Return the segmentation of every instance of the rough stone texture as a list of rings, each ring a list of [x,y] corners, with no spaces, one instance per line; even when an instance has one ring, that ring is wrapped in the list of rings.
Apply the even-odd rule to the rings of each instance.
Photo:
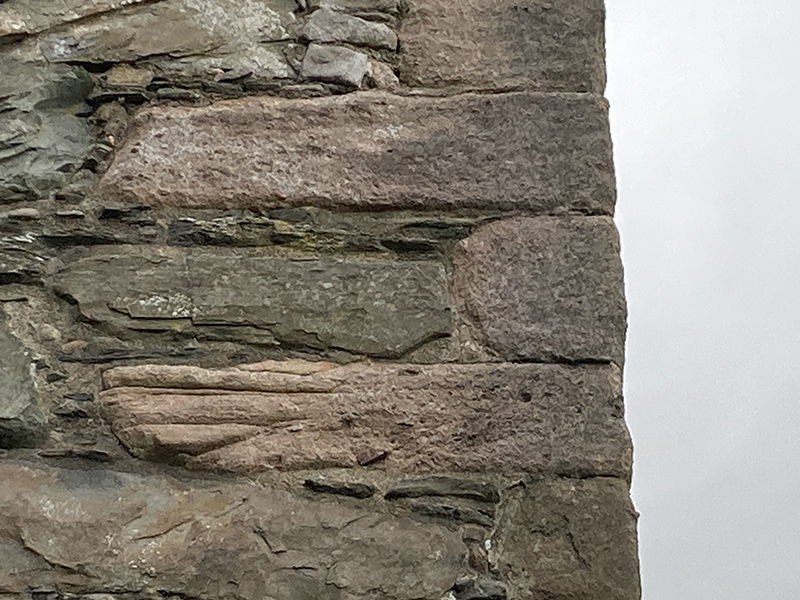
[[[8,331],[4,313],[0,308],[0,384],[0,448],[34,445],[46,436],[46,420],[37,404],[36,393],[31,373],[32,363],[31,358],[27,356],[21,343]]]
[[[327,8],[340,11],[352,13],[365,13],[370,14],[376,12],[380,12],[395,16],[398,16],[401,11],[401,0],[308,0],[308,6],[315,9],[322,8]]]
[[[379,49],[396,51],[398,42],[397,35],[385,24],[369,21],[334,10],[323,8],[314,12],[306,22],[301,31],[301,36],[308,40],[324,43],[347,43]]]
[[[373,365],[355,364],[304,376],[230,369],[214,371],[188,367],[146,366],[113,368],[104,375],[107,387],[101,398],[113,430],[131,452],[145,458],[175,462],[194,468],[244,472],[336,467],[347,468],[369,465],[391,473],[470,472],[518,473],[529,472],[629,477],[631,449],[621,410],[621,391],[617,367],[598,365],[571,367],[551,365]],[[403,484],[389,495],[406,497],[442,495],[486,499],[487,490],[470,485],[462,489],[452,482],[435,480]],[[204,443],[222,446],[213,450],[186,451],[186,447],[200,448]],[[227,441],[247,433],[245,441]],[[234,425],[255,427],[251,429],[230,428]]]
[[[621,373],[625,318],[616,232],[611,221],[615,192],[604,88],[602,0],[43,0],[0,0],[0,302],[0,460],[0,600],[638,600],[634,515],[627,497],[632,450],[623,415]]]
[[[0,43],[8,43],[15,38],[41,32],[63,24],[79,20],[118,9],[122,7],[145,3],[151,0],[5,0],[0,3]]]
[[[228,71],[248,72],[260,78],[291,77],[293,73],[280,49],[270,48],[268,43],[293,40],[296,20],[293,11],[296,6],[292,0],[273,0],[257,2],[253,0],[167,0],[150,5],[130,8],[74,25],[66,32],[60,31],[45,35],[41,42],[43,52],[50,61],[110,62],[131,61],[152,57],[159,68],[189,76],[212,75]]]
[[[429,340],[450,333],[452,325],[444,266],[431,261],[384,262],[366,261],[296,260],[266,256],[257,252],[225,249],[196,251],[191,249],[163,248],[140,251],[120,248],[99,251],[67,265],[53,276],[57,290],[74,298],[86,319],[134,330],[185,332],[271,345],[279,341],[321,348],[332,347],[378,356],[396,356]],[[130,275],[120,278],[121,271]]]
[[[442,597],[465,571],[466,548],[459,533],[438,525],[329,502],[305,500],[291,493],[244,483],[187,483],[162,475],[143,476],[102,470],[87,471],[49,468],[5,460],[0,466],[0,591],[9,594],[25,594],[31,589],[59,589],[79,594],[124,592],[146,594],[148,588],[184,598],[219,598],[229,600],[261,600],[265,598],[344,600],[372,597],[401,600]],[[56,534],[60,543],[51,543]]]
[[[636,514],[630,501],[626,482],[617,479],[592,478],[583,480],[547,479],[530,483],[524,492],[519,492],[509,499],[501,513],[490,558],[510,584],[510,597],[525,600],[537,600],[541,598],[568,598],[572,600],[639,600],[641,594],[638,573],[638,554],[636,540]]]
[[[305,54],[302,65],[302,74],[310,79],[333,82],[358,88],[369,74],[371,69],[369,60],[366,55],[347,48],[327,45],[311,44]]]
[[[563,209],[612,214],[615,193],[606,101],[592,95],[546,94],[465,95],[451,98],[406,98],[380,92],[366,92],[331,98],[295,101],[273,98],[252,98],[201,108],[153,108],[138,115],[135,128],[104,178],[100,189],[106,197],[163,206],[206,207],[263,207],[311,205],[328,207],[445,209],[450,208],[512,209],[541,212]]]
[[[21,200],[34,200],[47,197],[64,186],[70,174],[80,169],[93,144],[87,123],[75,115],[85,110],[85,99],[92,89],[91,79],[84,72],[66,65],[45,66],[1,56],[4,67],[0,85],[0,110],[3,114],[0,124],[0,204]]]
[[[404,17],[400,34],[402,49],[401,80],[408,85],[434,88],[501,89],[519,88],[546,91],[590,92],[602,93],[605,87],[604,32],[605,14],[603,0],[455,0],[451,2],[436,0],[408,0],[408,14]]]
[[[486,225],[458,245],[455,259],[454,294],[458,299],[460,314],[476,328],[482,341],[505,360],[570,361],[613,361],[622,366],[627,316],[618,235],[612,219],[605,217],[540,217],[503,220]]]

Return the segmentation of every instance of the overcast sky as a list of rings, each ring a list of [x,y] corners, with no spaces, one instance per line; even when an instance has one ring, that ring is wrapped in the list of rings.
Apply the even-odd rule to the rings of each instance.
[[[608,0],[609,93],[619,189],[617,220],[621,230],[630,314],[626,376],[627,414],[635,445],[634,499],[639,513],[644,600],[800,600],[800,0]]]

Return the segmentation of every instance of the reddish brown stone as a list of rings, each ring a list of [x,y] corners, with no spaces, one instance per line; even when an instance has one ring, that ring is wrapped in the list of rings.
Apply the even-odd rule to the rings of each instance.
[[[335,208],[428,210],[470,208],[547,212],[560,209],[612,214],[615,190],[606,101],[594,95],[521,93],[430,98],[401,97],[382,92],[366,92],[303,101],[264,97],[222,102],[205,108],[153,107],[141,112],[130,135],[100,184],[103,197],[171,207],[254,208],[308,205]]]
[[[626,323],[626,309],[618,235],[612,219],[605,217],[542,217],[538,218],[519,218],[495,222],[483,227],[459,244],[455,260],[454,291],[462,317],[475,328],[478,339],[505,360],[568,361],[573,362],[612,361],[623,364]]]
[[[568,598],[572,600],[639,600],[641,596],[638,568],[638,556],[636,527],[637,517],[630,500],[627,484],[617,478],[591,478],[586,480],[549,479],[533,482],[507,497],[499,518],[499,524],[492,541],[491,561],[510,584],[509,597],[524,600],[537,600],[541,598]]]
[[[612,365],[581,366],[493,364],[417,366],[356,364],[303,376],[260,372],[259,376],[280,377],[281,393],[254,393],[253,385],[275,389],[251,378],[254,373],[230,369],[214,371],[187,367],[131,367],[114,369],[106,375],[107,383],[145,387],[107,389],[101,398],[113,429],[135,456],[182,463],[192,468],[248,472],[277,468],[287,470],[367,465],[393,473],[470,472],[518,473],[531,472],[629,477],[631,455],[630,442],[622,415],[618,368]],[[225,381],[226,388],[240,391],[147,388],[147,386],[179,386],[186,378],[164,377],[166,370],[178,372],[191,368],[194,382]],[[247,437],[204,452],[186,451],[205,440],[213,444],[227,434]],[[234,424],[252,427],[246,431],[230,427]]]
[[[457,0],[446,2],[439,0],[408,0],[408,13],[402,21],[401,36],[402,61],[400,78],[409,85],[434,88],[452,86],[471,89],[503,89],[522,88],[548,91],[603,92],[605,81],[604,23],[605,14],[603,0]]]

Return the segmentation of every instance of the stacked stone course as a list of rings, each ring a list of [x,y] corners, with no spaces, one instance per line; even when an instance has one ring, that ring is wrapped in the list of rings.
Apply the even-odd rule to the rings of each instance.
[[[622,392],[626,314],[618,236],[613,221],[615,186],[604,84],[603,0],[6,0],[0,3],[0,307],[0,600],[634,600],[640,597],[635,512],[628,497],[633,451],[624,419]]]

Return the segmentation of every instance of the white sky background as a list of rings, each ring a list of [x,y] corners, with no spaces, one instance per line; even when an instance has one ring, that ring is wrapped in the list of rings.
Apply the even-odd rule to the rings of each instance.
[[[644,600],[800,600],[800,0],[607,0],[609,94],[619,193],[617,220],[621,230],[630,315],[626,377],[627,418],[635,443],[634,499],[641,516],[639,524]]]

